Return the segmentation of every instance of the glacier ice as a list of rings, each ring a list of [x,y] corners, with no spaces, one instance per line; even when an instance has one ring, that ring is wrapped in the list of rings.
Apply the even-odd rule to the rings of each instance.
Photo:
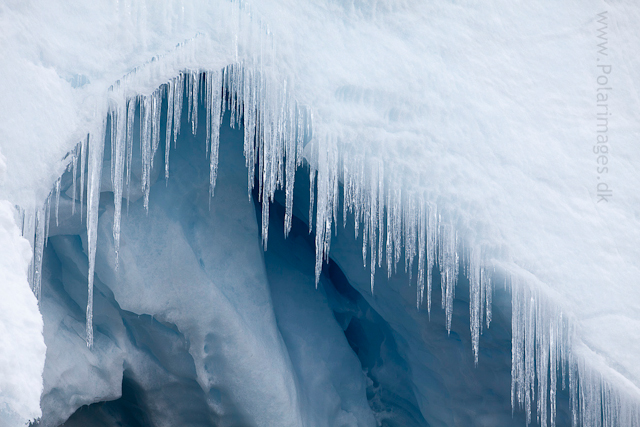
[[[43,252],[55,219],[62,219],[55,183],[66,168],[79,169],[81,208],[88,200],[87,219],[89,254],[94,250],[99,188],[109,180],[116,198],[148,200],[152,176],[163,168],[153,164],[163,132],[168,146],[170,124],[160,127],[165,95],[174,94],[174,145],[180,125],[182,90],[187,93],[185,130],[198,131],[197,94],[203,69],[206,100],[214,79],[221,78],[221,94],[236,121],[244,120],[244,146],[251,190],[255,171],[260,191],[263,247],[267,247],[269,208],[276,188],[285,187],[285,233],[293,217],[292,171],[304,158],[312,171],[308,227],[315,227],[315,282],[319,283],[324,261],[334,254],[340,204],[355,217],[353,234],[363,239],[359,259],[368,266],[369,293],[384,263],[389,275],[403,267],[415,285],[414,301],[432,311],[431,269],[441,276],[441,301],[448,331],[453,325],[459,266],[470,280],[470,318],[474,357],[481,353],[480,335],[492,317],[492,291],[502,278],[513,294],[512,403],[546,424],[547,394],[551,405],[549,422],[553,424],[554,387],[569,386],[575,421],[585,425],[638,424],[637,305],[638,176],[635,172],[638,103],[633,91],[625,91],[638,77],[638,35],[632,30],[639,11],[631,1],[607,6],[612,44],[608,46],[618,88],[611,100],[611,141],[616,140],[608,181],[616,190],[615,202],[598,205],[592,151],[594,100],[596,74],[594,41],[603,5],[593,0],[584,5],[502,5],[448,4],[438,7],[411,2],[292,4],[277,2],[167,2],[153,10],[137,0],[113,4],[106,1],[89,6],[77,3],[39,5],[8,3],[2,8],[3,42],[0,87],[5,95],[0,102],[2,147],[7,169],[1,197],[21,207],[18,223],[35,250],[29,276],[37,297],[41,290]],[[142,174],[132,178],[132,133],[142,134]],[[108,132],[113,153],[110,172],[98,167],[101,145]],[[217,178],[215,136],[208,140],[210,196]],[[214,132],[217,105],[210,104],[206,132]],[[116,241],[123,236],[115,218],[110,232]],[[140,130],[132,129],[138,106]],[[87,343],[93,329],[88,322]],[[86,317],[91,319],[90,297]]]

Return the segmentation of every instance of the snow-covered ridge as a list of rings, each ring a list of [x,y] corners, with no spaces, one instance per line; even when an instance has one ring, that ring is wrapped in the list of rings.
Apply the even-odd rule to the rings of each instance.
[[[600,425],[602,418],[612,425],[637,425],[637,377],[625,356],[618,358],[593,348],[594,333],[583,333],[586,323],[576,318],[575,302],[562,299],[574,288],[561,286],[577,267],[570,268],[566,275],[542,277],[539,264],[550,260],[545,257],[520,257],[527,235],[509,236],[513,226],[504,215],[492,227],[503,232],[498,242],[487,238],[487,221],[469,221],[467,202],[474,198],[455,190],[450,198],[447,190],[421,191],[398,171],[398,161],[374,155],[384,137],[372,136],[372,144],[358,138],[370,135],[360,128],[376,116],[380,101],[364,90],[341,84],[335,93],[363,116],[357,121],[352,115],[345,118],[353,123],[334,125],[336,118],[325,110],[329,104],[308,102],[314,117],[313,138],[303,154],[311,167],[312,182],[317,182],[316,219],[316,253],[318,265],[328,256],[332,229],[339,221],[338,182],[345,186],[343,206],[354,212],[354,219],[366,236],[363,257],[373,271],[385,263],[390,273],[404,256],[404,265],[418,264],[418,282],[427,288],[418,287],[418,305],[424,296],[430,305],[430,274],[424,274],[437,263],[443,271],[444,305],[452,301],[459,258],[464,258],[472,284],[472,330],[476,355],[481,325],[490,318],[491,279],[495,268],[522,292],[514,291],[514,342],[513,374],[514,404],[531,405],[533,388],[538,378],[536,395],[546,395],[547,366],[568,361],[567,377],[584,425]],[[263,198],[270,198],[278,185],[286,184],[291,165],[298,165],[303,138],[299,127],[306,128],[309,115],[295,106],[293,99],[313,100],[303,89],[285,89],[285,74],[273,68],[266,79],[248,77],[262,74],[255,63],[235,62],[234,53],[216,66],[187,61],[154,61],[163,72],[138,78],[98,97],[92,126],[77,126],[93,136],[71,161],[84,172],[83,161],[87,156],[89,236],[96,226],[97,195],[100,187],[101,149],[106,133],[107,115],[116,162],[112,163],[114,193],[126,193],[126,146],[129,108],[136,108],[139,96],[149,169],[154,148],[160,143],[159,115],[165,95],[177,102],[184,78],[187,82],[188,102],[196,103],[194,87],[205,81],[205,101],[210,107],[212,183],[215,182],[215,126],[222,100],[243,100],[230,107],[249,130],[255,122],[261,137],[254,141],[251,135],[244,141],[248,164],[257,163]],[[47,216],[47,207],[25,222],[25,229],[41,230],[33,240],[36,251],[34,285],[37,289],[37,250],[44,242],[46,221],[36,221]],[[628,281],[637,266],[624,264],[635,252],[624,252],[627,242],[632,242],[635,234],[631,233],[619,259],[628,270],[616,276]],[[624,229],[634,205],[629,202],[614,214],[623,220],[617,231]],[[631,294],[623,315],[630,313],[637,294],[630,288]],[[159,89],[153,90],[183,69],[190,70]],[[627,348],[621,343],[616,350],[633,354],[634,336]],[[406,136],[408,141],[415,141],[414,135],[390,135],[388,141],[396,141]],[[542,241],[547,243],[557,230],[543,232]],[[596,248],[587,258],[606,252],[606,245]],[[500,243],[509,250],[496,254],[494,247]],[[597,278],[613,265],[595,270]],[[142,76],[150,68],[142,67],[136,75]],[[597,294],[587,300],[587,305],[599,299]],[[221,73],[217,70],[231,63],[236,63]],[[548,379],[551,391],[555,380],[553,375]],[[195,56],[208,49],[194,48]],[[394,118],[393,107],[384,113]],[[532,190],[539,197],[543,186]],[[469,166],[463,158],[459,170]],[[90,247],[95,248],[95,237],[90,238]],[[265,244],[268,230],[262,225]],[[217,87],[232,95],[224,97]],[[213,70],[201,78],[202,70]],[[554,201],[562,193],[552,192]],[[575,232],[565,236],[571,242]],[[362,142],[362,147],[354,144],[354,139]],[[453,187],[457,189],[464,187],[463,182]],[[635,177],[625,186],[632,187]],[[612,308],[608,301],[603,310]],[[537,224],[529,217],[527,224]]]

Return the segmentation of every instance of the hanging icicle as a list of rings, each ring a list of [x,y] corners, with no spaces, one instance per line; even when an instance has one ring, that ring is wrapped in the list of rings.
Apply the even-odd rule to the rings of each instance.
[[[100,189],[102,168],[104,153],[104,132],[105,124],[104,122],[102,128],[97,134],[91,134],[89,139],[88,168],[87,201],[87,236],[89,265],[88,276],[88,296],[86,312],[86,339],[88,348],[92,348],[93,344],[93,290],[97,241],[98,213],[100,194]]]

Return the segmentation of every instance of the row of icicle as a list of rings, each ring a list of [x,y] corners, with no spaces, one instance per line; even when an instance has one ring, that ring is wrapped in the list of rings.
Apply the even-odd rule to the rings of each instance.
[[[285,234],[289,233],[292,224],[295,170],[302,165],[304,144],[309,142],[310,197],[309,224],[311,232],[315,210],[316,283],[320,276],[323,262],[328,260],[332,233],[337,233],[339,208],[342,204],[342,224],[346,225],[348,213],[353,216],[356,239],[361,233],[363,264],[370,269],[372,293],[377,269],[386,266],[388,278],[402,265],[411,276],[417,263],[417,308],[422,307],[426,295],[427,311],[431,310],[432,270],[437,264],[440,271],[443,307],[448,332],[451,328],[455,290],[461,263],[470,285],[470,322],[473,354],[477,365],[483,325],[491,323],[494,270],[478,248],[463,251],[453,224],[443,220],[435,205],[421,195],[403,193],[403,187],[378,159],[367,158],[362,152],[338,149],[339,140],[334,136],[312,137],[312,113],[294,101],[286,80],[279,82],[256,68],[237,63],[217,72],[185,71],[149,95],[127,96],[125,87],[115,87],[108,114],[100,129],[81,141],[70,158],[68,169],[72,176],[73,214],[79,193],[79,214],[82,221],[85,191],[89,267],[86,340],[89,347],[93,346],[93,286],[101,177],[106,135],[110,136],[111,156],[111,177],[115,208],[113,232],[117,268],[123,198],[128,201],[131,189],[133,146],[139,142],[142,162],[140,181],[144,207],[148,209],[153,163],[160,146],[164,142],[164,177],[169,180],[171,144],[176,145],[186,98],[187,123],[195,136],[198,125],[198,107],[203,101],[206,112],[206,152],[210,162],[210,196],[214,196],[217,173],[220,127],[225,110],[231,113],[231,125],[244,127],[244,152],[248,174],[248,190],[250,195],[256,180],[262,209],[262,238],[265,251],[268,243],[269,208],[277,189],[285,190]],[[509,276],[512,290],[512,406],[524,409],[530,424],[533,412],[541,426],[556,425],[557,389],[568,387],[572,411],[572,424],[589,427],[640,426],[639,410],[636,404],[625,399],[572,353],[573,334],[570,322],[555,308],[544,302],[540,295]],[[29,277],[35,295],[40,300],[43,250],[47,240],[52,204],[57,225],[61,183],[59,179],[44,205],[32,213],[22,212],[23,235],[31,239],[34,255]],[[165,110],[166,127],[161,128],[161,112]]]

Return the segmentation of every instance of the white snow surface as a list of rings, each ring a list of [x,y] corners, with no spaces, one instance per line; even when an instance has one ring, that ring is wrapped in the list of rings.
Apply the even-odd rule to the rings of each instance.
[[[364,157],[366,165],[382,163],[386,186],[437,204],[442,219],[453,224],[465,246],[482,248],[484,261],[522,279],[574,323],[574,349],[610,382],[640,401],[640,194],[640,147],[639,57],[640,35],[636,30],[640,9],[635,1],[493,2],[462,1],[434,4],[415,1],[311,1],[267,0],[253,3],[169,1],[152,5],[142,1],[95,1],[90,3],[76,1],[8,1],[0,5],[0,149],[5,156],[6,172],[0,197],[29,210],[42,202],[70,160],[64,158],[86,134],[98,128],[107,111],[111,84],[126,80],[128,94],[148,93],[184,69],[217,70],[231,63],[261,54],[269,57],[270,71],[287,85],[293,97],[313,110],[313,142],[304,153],[311,164],[317,161],[316,150],[336,144],[339,152]],[[607,173],[598,172],[597,137],[598,88],[607,93],[608,131]],[[606,11],[606,56],[598,46],[599,14]],[[603,201],[596,188],[603,183],[614,192]],[[608,70],[597,65],[611,65],[606,85],[596,80]],[[2,238],[3,249],[13,241],[9,234]]]
[[[15,210],[8,201],[0,201],[0,276],[3,280],[0,284],[0,291],[2,295],[0,299],[0,425],[5,426],[23,425],[41,415],[40,406],[40,395],[43,389],[42,376],[45,360],[44,355],[45,349],[42,318],[38,309],[36,298],[29,287],[27,272],[32,253],[28,241],[22,237],[14,219]]]

